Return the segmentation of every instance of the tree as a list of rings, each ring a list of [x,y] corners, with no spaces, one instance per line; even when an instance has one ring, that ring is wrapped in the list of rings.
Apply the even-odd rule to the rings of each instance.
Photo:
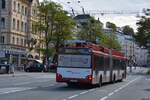
[[[117,29],[117,26],[113,23],[109,22],[106,22],[106,27],[112,29],[114,31],[118,30]]]
[[[109,34],[105,35],[107,34],[102,34],[100,38],[102,39],[98,42],[98,44],[108,48],[113,48],[114,49],[121,50],[122,47],[121,46],[118,42],[117,40],[118,38],[115,33],[111,30],[110,29]]]
[[[149,14],[145,13],[146,16],[141,16],[139,21],[136,23],[138,27],[137,31],[138,29],[138,31],[135,36],[135,38],[137,42],[140,46],[146,47],[146,48],[150,46],[149,43],[150,45],[150,18],[147,17],[147,15]]]
[[[132,28],[128,25],[122,27],[122,31],[124,34],[134,36],[135,34],[133,28]]]
[[[101,22],[98,20],[96,20],[92,17],[88,18],[86,21],[79,23],[81,24],[81,28],[77,35],[77,38],[82,40],[86,40],[93,43],[96,43],[97,40],[99,40],[99,37],[103,31],[102,28]]]
[[[56,52],[58,52],[58,50],[61,44],[65,42],[67,40],[72,38],[73,36],[73,32],[72,31],[74,28],[75,24],[76,23],[72,21],[69,16],[67,16],[66,12],[61,10],[59,12],[58,10],[55,20],[55,24],[56,30],[54,35],[53,36],[54,38],[53,39],[54,45],[55,43]]]
[[[63,11],[61,6],[60,5],[55,3],[55,2],[45,0],[40,4],[39,9],[39,15],[38,13],[39,22],[36,23],[36,25],[38,28],[38,32],[42,37],[40,41],[42,43],[46,46],[44,47],[46,48],[40,49],[42,47],[38,47],[39,50],[43,51],[43,54],[46,61],[47,62],[49,58],[53,53],[53,52],[56,53],[58,52],[58,49],[61,43],[64,43],[65,40],[69,38],[71,38],[72,34],[71,28],[72,29],[74,24],[70,19],[65,12],[66,11]],[[52,45],[54,46],[51,46]]]
[[[115,30],[109,30],[109,35],[106,35],[104,32],[102,25],[100,21],[96,20],[92,17],[87,20],[89,21],[83,22],[81,23],[81,27],[82,26],[78,34],[77,35],[78,39],[84,40],[88,40],[87,41],[95,43],[108,48],[114,48],[120,50],[121,50],[121,47],[117,40],[117,37],[114,31]]]

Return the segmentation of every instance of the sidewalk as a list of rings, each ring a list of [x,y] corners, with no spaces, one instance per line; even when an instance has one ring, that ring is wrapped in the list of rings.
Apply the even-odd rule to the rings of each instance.
[[[128,74],[133,73],[147,73],[148,69],[150,69],[150,68],[145,67],[141,67],[137,66],[139,67],[132,67],[132,72],[130,72],[130,67],[127,67],[127,72]]]

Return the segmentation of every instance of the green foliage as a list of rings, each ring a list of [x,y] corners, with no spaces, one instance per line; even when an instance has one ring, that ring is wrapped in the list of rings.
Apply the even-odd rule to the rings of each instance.
[[[128,25],[122,27],[122,31],[124,34],[134,36],[135,34],[133,28],[132,28]]]
[[[114,31],[118,30],[117,29],[117,27],[114,23],[108,22],[106,23],[106,27],[112,29]]]
[[[118,39],[114,32],[110,31],[109,34],[109,36],[105,34],[102,34],[100,38],[102,39],[98,42],[99,45],[109,48],[113,48],[119,50],[121,50],[121,46],[118,42],[117,39]]]
[[[147,74],[150,74],[150,70],[149,71],[148,69]]]
[[[85,22],[83,22],[81,23],[82,27],[80,31],[79,31],[77,35],[78,39],[85,40],[90,41],[88,42],[93,42],[93,43],[97,42],[97,39],[98,41],[100,36],[103,32],[101,22],[100,22],[97,20],[96,20],[92,17],[90,18]]]
[[[148,47],[147,44],[148,42],[149,44],[150,36],[150,18],[145,18],[147,17],[143,16],[141,18],[137,23],[138,28],[138,32],[136,33],[135,38],[139,45],[141,46]]]
[[[108,35],[105,34],[102,26],[101,22],[100,22],[97,20],[96,20],[92,17],[87,20],[89,21],[83,22],[81,23],[82,27],[78,34],[77,35],[78,39],[84,40],[88,40],[87,41],[95,43],[95,42],[100,45],[108,48],[114,48],[118,50],[121,50],[121,45],[118,43],[116,34],[115,34],[114,30],[110,30]]]
[[[52,54],[57,52],[60,45],[60,44],[64,43],[67,39],[70,39],[73,35],[72,31],[71,31],[74,27],[75,23],[67,16],[66,12],[62,10],[62,7],[58,4],[54,2],[46,0],[44,0],[39,7],[39,15],[38,13],[39,22],[38,22],[35,24],[38,28],[38,32],[41,36],[42,37],[40,41],[40,43],[43,43],[45,47],[45,48],[40,49],[41,47],[42,46],[37,47],[43,52],[45,58],[48,60],[49,56],[53,55]],[[53,47],[50,46],[50,44],[53,44]]]

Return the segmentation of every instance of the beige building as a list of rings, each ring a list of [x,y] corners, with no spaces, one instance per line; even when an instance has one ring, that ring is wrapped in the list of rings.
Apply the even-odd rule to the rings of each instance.
[[[34,50],[30,50],[29,47],[30,45],[31,47],[30,41],[36,39],[38,40],[38,36],[33,34],[34,33],[32,30],[32,22],[37,21],[37,16],[39,1],[37,0],[1,0],[0,5],[1,5],[0,10],[0,47],[0,51],[3,51],[5,54],[5,58],[1,58],[1,62],[3,60],[7,60],[9,64],[10,63],[13,63],[17,65],[18,66],[22,66],[24,63],[25,59],[29,58],[27,57],[35,58],[39,58],[39,55],[37,51],[33,49]]]

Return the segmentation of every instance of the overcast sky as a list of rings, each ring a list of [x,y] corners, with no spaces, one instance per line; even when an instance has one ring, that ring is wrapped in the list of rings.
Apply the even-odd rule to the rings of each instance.
[[[150,8],[150,0],[80,0],[80,5],[77,1],[79,0],[53,0],[51,1],[55,1],[61,4],[62,6],[63,4],[64,9],[69,11],[71,7],[77,12],[80,13],[82,12],[81,7],[83,7],[85,8],[85,12],[89,12],[90,10],[91,14],[93,11],[96,12],[104,10],[107,11],[123,11],[121,10],[130,11],[142,11],[143,8]],[[102,16],[99,14],[95,16],[97,17],[95,18],[99,17],[102,22],[104,23],[108,21],[115,23],[118,27],[124,26],[125,25],[129,25],[135,29],[136,31],[136,21],[139,20],[135,17],[136,15],[106,15]],[[72,3],[68,4],[67,3],[68,1]],[[41,1],[43,0],[39,0]]]

